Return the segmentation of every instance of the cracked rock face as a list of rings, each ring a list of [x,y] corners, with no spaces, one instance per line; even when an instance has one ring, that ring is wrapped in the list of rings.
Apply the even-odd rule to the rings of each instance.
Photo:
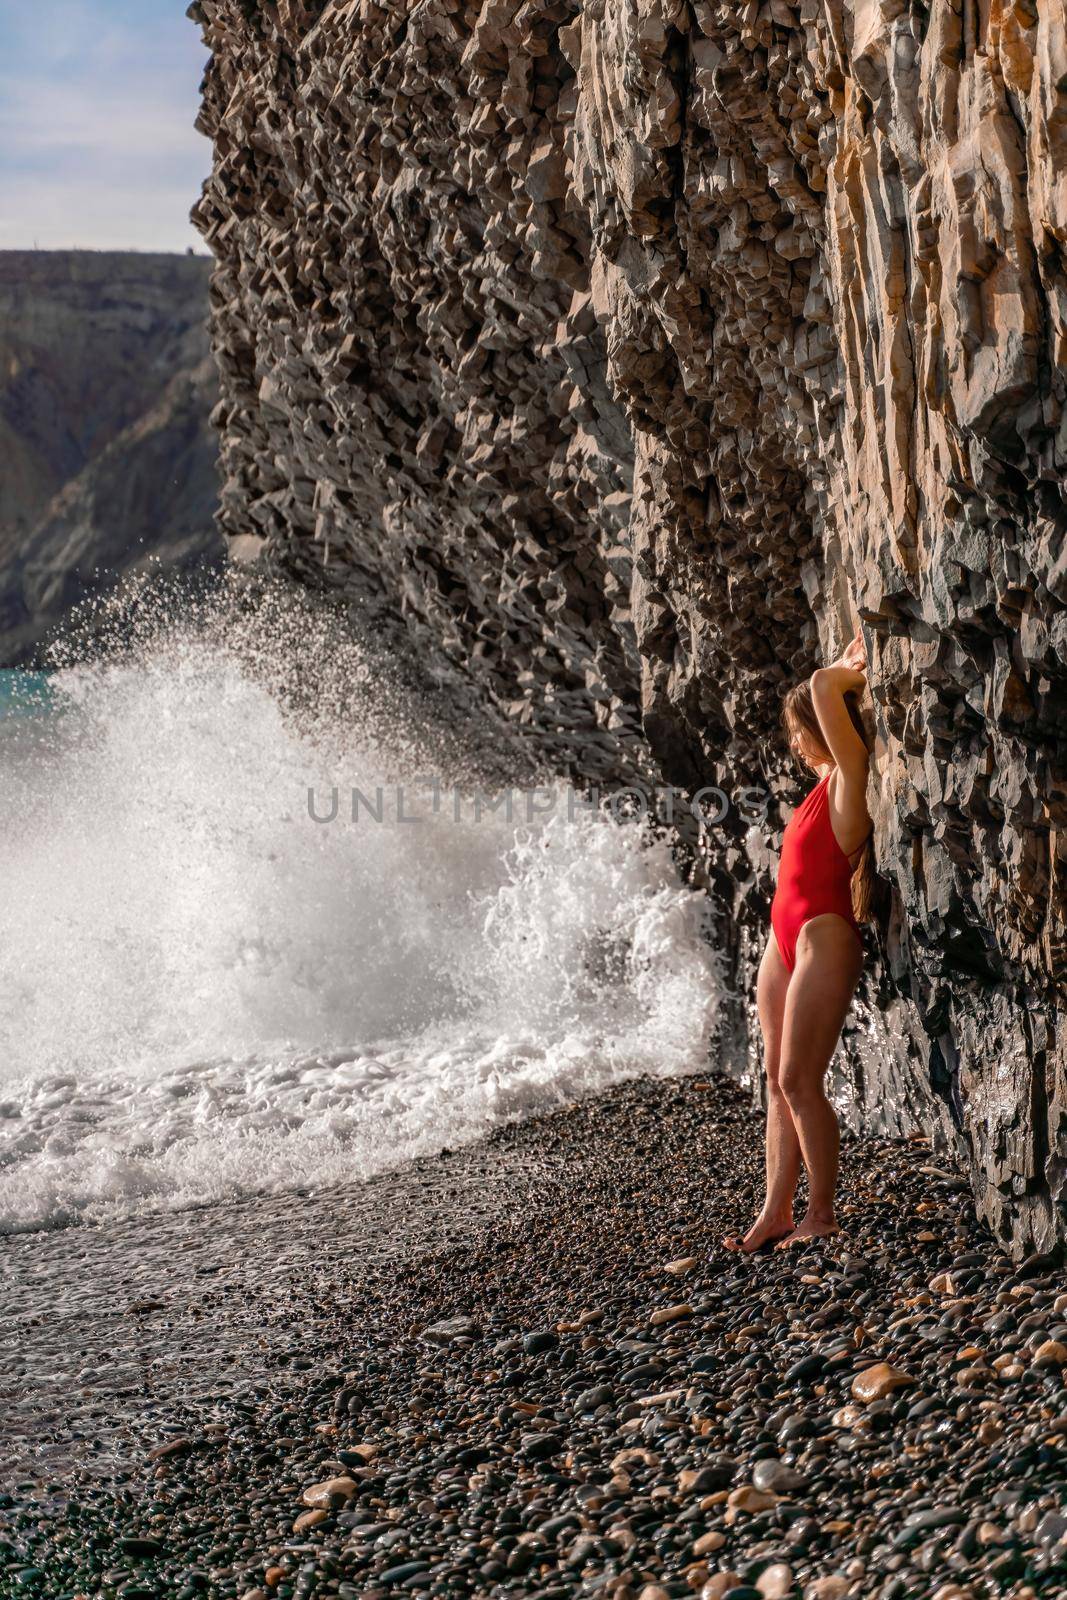
[[[210,265],[206,258],[130,251],[0,251],[0,622],[0,665],[27,664],[42,658],[47,641],[80,602],[111,590],[123,577],[151,566],[172,572],[221,565],[225,549],[213,521],[216,507],[215,442],[208,416],[219,395],[208,343],[205,302]]]
[[[955,0],[930,8],[901,0],[526,0],[335,0],[335,4],[194,0],[210,52],[201,121],[217,157],[196,216],[215,254],[212,325],[222,380],[223,525],[234,546],[338,595],[357,617],[497,708],[559,769],[588,780],[769,788],[773,805],[762,829],[732,812],[703,842],[679,830],[720,911],[721,945],[746,989],[764,945],[779,826],[807,783],[790,767],[777,725],[781,693],[865,624],[877,742],[871,785],[878,865],[893,891],[841,1057],[857,1119],[938,1131],[969,1163],[980,1211],[1017,1252],[1063,1235],[1067,1192],[1067,1019],[1063,1008],[1067,665],[1067,270],[1067,44],[1063,0]]]

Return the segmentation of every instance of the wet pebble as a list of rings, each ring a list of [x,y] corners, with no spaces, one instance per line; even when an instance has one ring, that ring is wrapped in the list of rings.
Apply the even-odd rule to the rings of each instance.
[[[633,1082],[547,1119],[498,1132],[497,1144],[554,1162],[542,1203],[503,1208],[475,1242],[314,1288],[283,1311],[292,1320],[294,1361],[259,1367],[249,1351],[249,1387],[185,1417],[159,1418],[143,1477],[80,1496],[72,1484],[62,1515],[42,1508],[32,1485],[3,1511],[1,1555],[19,1593],[234,1600],[387,1600],[409,1593],[433,1600],[683,1600],[991,1600],[1029,1583],[1037,1600],[1061,1582],[1067,1527],[1061,1492],[1067,1418],[1058,1348],[1067,1308],[1054,1266],[1034,1259],[1022,1270],[1004,1259],[963,1204],[958,1179],[913,1147],[876,1139],[843,1146],[844,1235],[803,1251],[739,1259],[716,1242],[760,1192],[760,1126],[729,1084]]]

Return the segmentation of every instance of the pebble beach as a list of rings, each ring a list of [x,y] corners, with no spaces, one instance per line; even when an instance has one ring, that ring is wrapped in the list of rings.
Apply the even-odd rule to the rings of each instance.
[[[12,1483],[0,1502],[0,1594],[80,1597],[388,1600],[397,1595],[699,1600],[884,1600],[1067,1597],[1067,1296],[1062,1269],[1046,1258],[1008,1261],[976,1219],[962,1176],[926,1143],[845,1139],[838,1237],[745,1259],[724,1252],[718,1239],[748,1220],[761,1190],[761,1125],[740,1088],[714,1077],[671,1081],[640,1079],[492,1134],[476,1151],[477,1182],[447,1153],[419,1162],[409,1183],[435,1195],[441,1226],[397,1233],[394,1248],[369,1253],[337,1248],[347,1213],[320,1196],[272,1199],[271,1228],[284,1231],[286,1205],[306,1223],[282,1272],[262,1248],[242,1280],[232,1241],[213,1309],[219,1343],[242,1383],[174,1386],[167,1405],[125,1390],[127,1459],[93,1471],[84,1461]],[[253,1279],[284,1337],[262,1338],[240,1317]],[[177,1247],[155,1274],[161,1307],[186,1270]],[[400,1216],[412,1199],[401,1174],[382,1199]],[[195,1213],[196,1234],[211,1237],[211,1212]],[[242,1224],[254,1235],[257,1209],[250,1201]]]

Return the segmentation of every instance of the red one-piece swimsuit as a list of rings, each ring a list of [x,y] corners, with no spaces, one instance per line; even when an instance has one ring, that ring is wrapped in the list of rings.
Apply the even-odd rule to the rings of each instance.
[[[840,915],[863,941],[853,912],[851,894],[852,864],[833,833],[829,810],[828,783],[832,768],[801,802],[785,828],[775,894],[770,909],[771,922],[782,958],[790,972],[794,971],[797,939],[802,925],[814,917],[828,913]]]

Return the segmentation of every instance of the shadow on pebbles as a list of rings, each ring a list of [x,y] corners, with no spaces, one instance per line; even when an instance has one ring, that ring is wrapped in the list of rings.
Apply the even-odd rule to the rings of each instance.
[[[479,1150],[505,1163],[533,1157],[539,1179],[502,1185],[462,1240],[348,1265],[335,1249],[330,1274],[315,1273],[314,1233],[307,1240],[310,1291],[287,1279],[281,1311],[290,1345],[245,1351],[245,1386],[178,1407],[132,1467],[105,1480],[20,1488],[0,1511],[0,1591],[5,1595],[279,1597],[505,1596],[731,1600],[1067,1596],[1067,1302],[1062,1273],[1045,1260],[1009,1263],[976,1222],[962,1181],[921,1143],[845,1142],[840,1236],[788,1252],[741,1259],[720,1249],[719,1236],[748,1221],[761,1183],[761,1128],[735,1087],[691,1078],[663,1084],[643,1081],[492,1136]],[[319,1236],[331,1235],[330,1197],[317,1198]]]

